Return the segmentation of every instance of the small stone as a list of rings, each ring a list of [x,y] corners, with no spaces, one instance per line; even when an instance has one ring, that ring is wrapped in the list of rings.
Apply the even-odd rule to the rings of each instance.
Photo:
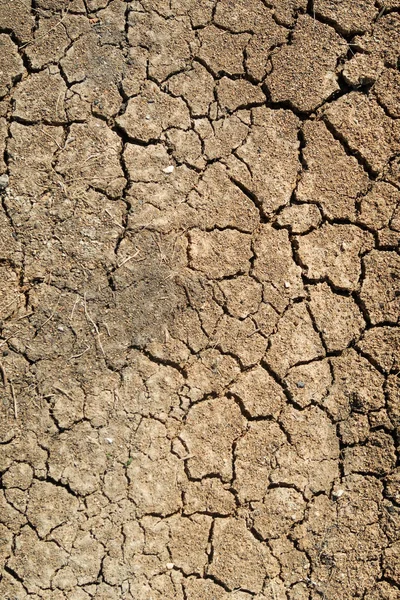
[[[172,570],[174,567],[174,563],[168,563],[167,562],[166,567],[168,570]]]
[[[333,498],[336,500],[340,498],[344,493],[344,490],[342,489],[338,489],[340,490],[333,491],[332,494]]]
[[[64,327],[62,326],[58,326],[57,329],[58,331],[63,332],[64,331]]]
[[[150,120],[151,119],[150,115],[146,115],[145,118],[146,120]]]
[[[0,191],[5,190],[8,186],[9,182],[9,178],[7,174],[4,174],[0,176]]]
[[[173,165],[169,165],[169,166],[161,170],[166,174],[170,174],[174,171],[174,167]]]
[[[284,282],[284,286],[286,289],[290,288],[290,283],[287,281]]]
[[[111,438],[105,438],[105,442],[106,441],[110,444],[114,443],[113,442],[113,439]]]
[[[305,387],[305,383],[302,381],[298,381],[296,384],[298,388],[302,388],[301,389]]]

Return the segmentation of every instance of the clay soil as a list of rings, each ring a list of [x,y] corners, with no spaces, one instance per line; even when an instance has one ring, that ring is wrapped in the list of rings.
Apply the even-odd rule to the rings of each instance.
[[[400,600],[400,328],[400,1],[394,0],[38,0],[0,0],[0,600]]]

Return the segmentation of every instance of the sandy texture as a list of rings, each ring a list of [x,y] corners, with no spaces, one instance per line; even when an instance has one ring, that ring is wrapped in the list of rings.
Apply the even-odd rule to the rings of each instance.
[[[131,0],[0,0],[0,598],[6,600],[400,600],[400,335],[399,331],[400,291],[400,3],[396,0]]]

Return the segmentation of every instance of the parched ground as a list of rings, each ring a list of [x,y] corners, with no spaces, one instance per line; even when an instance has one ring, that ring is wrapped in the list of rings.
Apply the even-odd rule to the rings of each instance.
[[[0,395],[0,600],[400,600],[400,328],[400,1],[394,0],[97,0],[0,0]]]

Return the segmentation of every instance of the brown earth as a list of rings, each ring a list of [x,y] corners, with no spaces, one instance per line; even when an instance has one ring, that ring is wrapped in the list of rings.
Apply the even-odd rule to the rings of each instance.
[[[275,600],[400,600],[400,328],[400,1],[394,0],[73,0],[0,0],[0,391],[0,600]]]

